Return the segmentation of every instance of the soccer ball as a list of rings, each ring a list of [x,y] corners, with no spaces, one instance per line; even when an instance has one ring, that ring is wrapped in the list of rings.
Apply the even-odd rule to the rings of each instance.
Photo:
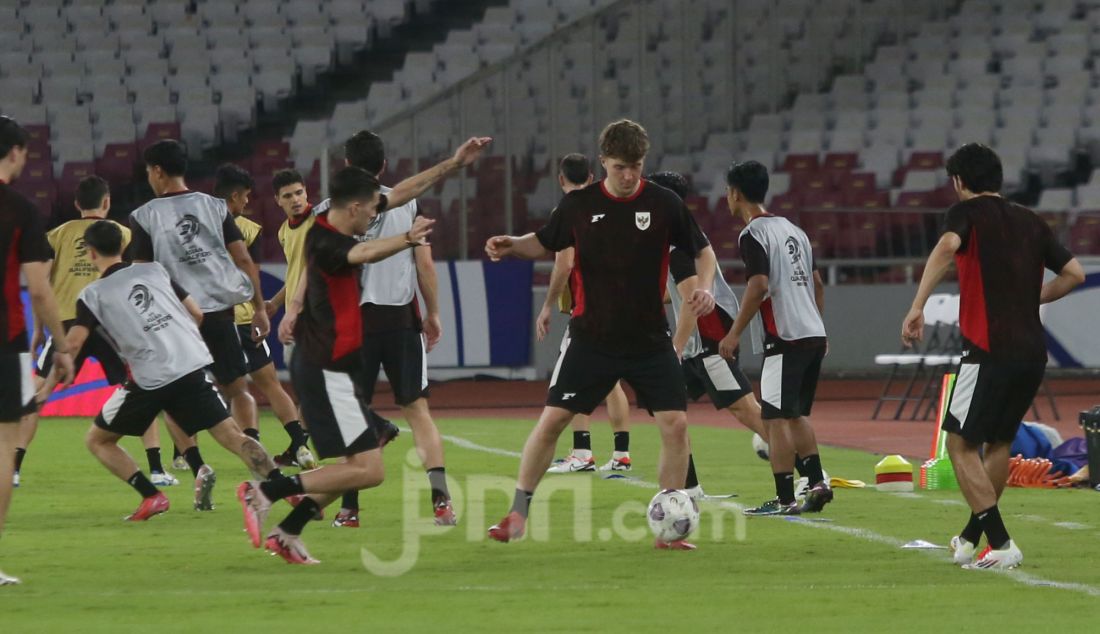
[[[666,489],[654,496],[649,505],[647,513],[648,523],[653,533],[659,540],[667,543],[684,539],[694,531],[699,523],[699,510],[697,504],[685,490]]]
[[[754,433],[752,440],[752,445],[757,456],[766,461],[770,460],[769,445],[759,434]]]

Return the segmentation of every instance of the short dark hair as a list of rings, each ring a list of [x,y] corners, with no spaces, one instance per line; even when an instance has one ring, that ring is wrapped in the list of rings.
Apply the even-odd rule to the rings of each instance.
[[[377,175],[382,171],[385,161],[385,151],[382,139],[377,134],[364,130],[357,133],[345,142],[344,148],[345,152],[345,157],[349,165],[363,169],[373,175]]]
[[[336,172],[332,177],[329,184],[330,199],[332,207],[341,207],[356,201],[360,201],[368,199],[376,192],[380,190],[380,184],[375,176],[362,168],[351,166],[347,166]]]
[[[646,180],[651,181],[674,192],[683,200],[687,198],[689,191],[689,184],[686,178],[680,173],[671,171],[663,171],[646,176]]]
[[[162,139],[147,147],[143,153],[143,159],[146,166],[158,166],[169,176],[184,176],[188,166],[187,148],[179,141],[171,139]]]
[[[26,147],[29,141],[30,136],[26,129],[23,127],[11,117],[0,115],[0,158],[6,157],[14,147]]]
[[[86,245],[92,248],[98,253],[105,256],[117,256],[122,252],[123,238],[122,231],[116,223],[108,220],[98,220],[87,227],[83,236]]]
[[[96,209],[102,204],[104,199],[110,194],[110,190],[108,182],[99,176],[93,175],[83,178],[77,185],[75,196],[75,200],[77,207],[81,210],[87,210]]]
[[[215,183],[213,191],[214,195],[221,198],[225,198],[240,190],[251,191],[254,187],[254,182],[249,172],[234,164],[227,163],[222,165],[217,169],[215,177]]]
[[[984,192],[999,192],[1003,183],[1003,169],[1001,161],[995,151],[983,144],[977,143],[967,143],[957,150],[947,159],[946,170],[950,177],[959,177],[964,187],[971,192],[975,193]]]
[[[272,179],[272,186],[275,194],[278,195],[278,192],[284,187],[295,184],[300,184],[305,185],[305,181],[301,174],[296,169],[286,168],[275,172]]]
[[[763,203],[769,187],[769,177],[767,168],[763,164],[750,160],[731,164],[727,173],[727,184],[741,193],[749,202],[757,204]]]
[[[589,160],[585,155],[577,153],[571,153],[564,156],[561,160],[559,166],[559,171],[565,178],[569,182],[575,185],[582,185],[586,183],[591,175],[591,169]]]
[[[607,125],[601,133],[598,142],[601,155],[605,158],[614,158],[631,163],[639,162],[644,159],[650,147],[650,141],[646,130],[639,124],[627,119],[623,119]]]

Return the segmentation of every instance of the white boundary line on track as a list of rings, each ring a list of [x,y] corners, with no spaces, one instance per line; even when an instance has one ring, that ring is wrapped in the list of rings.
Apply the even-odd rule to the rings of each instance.
[[[1000,571],[976,571],[972,574],[991,572],[1001,575],[1017,583],[1033,587],[1045,587],[1076,592],[1100,598],[1100,587],[1080,583],[1055,581],[1042,578],[1016,569]],[[900,549],[905,542],[894,537],[883,535],[867,529],[845,526],[832,523],[822,523],[792,518],[784,518],[790,523],[815,529],[822,529]],[[461,448],[505,457],[520,458],[519,452],[482,445],[461,437],[450,435],[440,435],[443,439]],[[615,481],[633,486],[650,489],[660,488],[658,484],[634,478],[616,478]],[[950,556],[940,551],[921,550],[920,552],[946,562],[952,561]],[[739,512],[746,508],[742,505],[726,501],[721,502],[709,501],[720,506]],[[402,432],[408,432],[406,428],[401,428]],[[924,497],[915,493],[913,497]]]

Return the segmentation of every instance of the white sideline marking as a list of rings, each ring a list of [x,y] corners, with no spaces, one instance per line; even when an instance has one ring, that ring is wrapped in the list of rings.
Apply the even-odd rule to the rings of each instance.
[[[1015,582],[1034,587],[1046,587],[1077,592],[1100,598],[1100,588],[1086,584],[1048,580],[1016,569],[984,571],[1002,575]],[[845,526],[832,523],[821,523],[785,517],[790,523],[811,528],[831,531],[900,549],[905,542],[899,539],[877,533],[867,529]],[[441,435],[444,440],[463,448],[503,456],[518,458],[522,456],[519,452],[485,446],[457,436]],[[658,484],[631,477],[610,480],[638,487],[651,489],[660,488]],[[941,551],[923,550],[918,551],[945,562],[951,561],[951,556]],[[727,501],[718,502],[704,499],[704,501],[741,512],[745,506]],[[1047,520],[1038,516],[1033,516],[1043,521]],[[923,497],[914,493],[913,497]],[[403,432],[408,431],[402,427]]]

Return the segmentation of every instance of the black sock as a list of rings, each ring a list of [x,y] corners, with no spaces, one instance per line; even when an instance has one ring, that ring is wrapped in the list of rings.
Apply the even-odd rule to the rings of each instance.
[[[184,451],[183,455],[193,474],[196,478],[200,468],[205,464],[198,447],[196,445]]]
[[[271,480],[286,477],[279,468],[275,468],[265,476],[267,480]]]
[[[510,511],[520,514],[524,518],[528,518],[530,503],[533,496],[533,492],[524,491],[517,488],[515,491],[514,501]]]
[[[313,519],[320,507],[312,498],[306,497],[288,515],[278,526],[284,531],[289,534],[296,535],[300,535],[307,523]]]
[[[591,447],[590,432],[583,432],[573,431],[573,448],[576,449],[591,451]]]
[[[145,449],[146,452],[150,473],[163,473],[164,471],[161,458],[161,451],[159,447]]]
[[[284,429],[289,437],[292,445],[295,449],[306,444],[308,439],[307,435],[301,426],[299,421],[295,420],[284,424]]]
[[[618,452],[629,453],[630,434],[627,430],[622,432],[613,432],[614,440],[614,451]]]
[[[257,441],[258,442],[260,438],[260,434],[258,429],[254,428],[247,428],[242,431],[245,435]]]
[[[298,475],[293,476],[277,478],[260,483],[260,490],[268,499],[273,501],[285,498],[289,496],[304,493],[304,489]]]
[[[427,473],[431,490],[433,506],[438,504],[442,501],[448,501],[450,498],[446,480],[444,467],[438,467],[436,468],[428,469]]]
[[[359,490],[354,490],[352,491],[348,491],[343,494],[341,508],[357,511],[359,510]]]
[[[179,448],[175,445],[173,443],[173,461],[177,458],[181,457],[183,455]]]
[[[801,457],[796,454],[795,457],[795,468],[800,477],[808,477],[808,476],[803,465]]]
[[[778,497],[781,504],[787,505],[795,502],[794,487],[794,480],[792,471],[782,473],[773,473],[777,497]]]
[[[813,486],[823,481],[824,477],[819,454],[813,454],[800,459],[796,459],[796,464],[801,462],[800,474],[804,474],[808,478],[809,486]]]
[[[699,484],[696,472],[692,454],[689,454],[689,459],[687,475],[685,484],[685,488],[689,489],[693,488]]]
[[[972,513],[967,524],[959,536],[974,545],[979,543],[982,533],[982,526],[976,515]]]
[[[140,470],[129,477],[127,481],[143,498],[147,498],[156,495],[159,491]]]
[[[1005,547],[1010,538],[1002,519],[997,504],[987,509],[976,514],[978,520],[981,525],[983,531],[986,535],[988,543],[993,549],[1001,549]]]
[[[14,469],[16,471],[20,471],[26,454],[27,450],[26,448],[16,448],[15,464]]]

